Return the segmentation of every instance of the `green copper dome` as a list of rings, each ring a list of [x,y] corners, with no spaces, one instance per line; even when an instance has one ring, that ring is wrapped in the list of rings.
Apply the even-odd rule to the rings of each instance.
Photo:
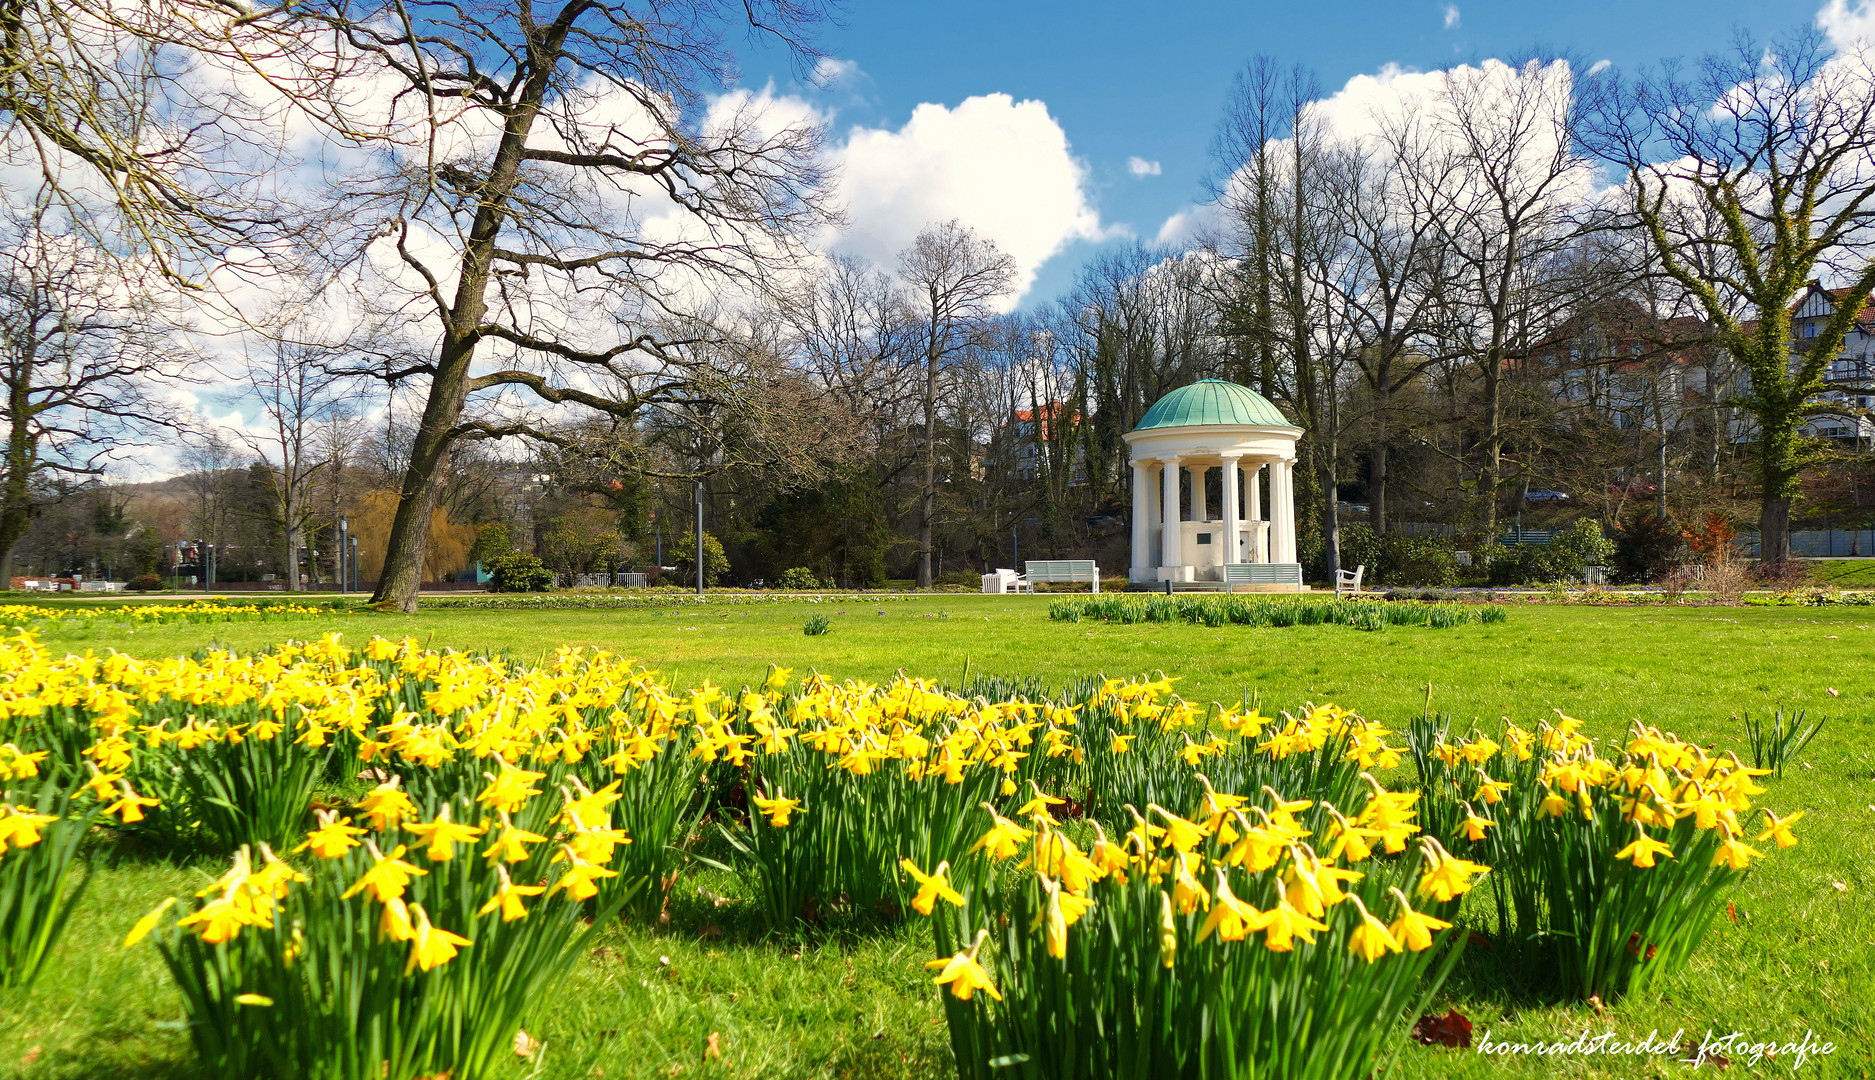
[[[1199,426],[1293,426],[1268,399],[1244,386],[1223,380],[1207,379],[1184,386],[1169,393],[1152,405],[1134,430]]]

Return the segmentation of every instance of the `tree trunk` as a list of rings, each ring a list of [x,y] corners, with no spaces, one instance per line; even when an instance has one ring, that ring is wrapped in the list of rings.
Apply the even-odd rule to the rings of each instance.
[[[297,529],[289,525],[285,531],[285,553],[284,565],[287,591],[292,592],[301,591],[299,555],[300,537]]]
[[[1788,497],[1766,497],[1761,505],[1760,528],[1760,560],[1767,564],[1782,564],[1790,559],[1790,513],[1792,500]]]
[[[469,391],[470,370],[484,313],[495,247],[508,215],[507,203],[517,185],[532,124],[556,75],[569,26],[558,22],[531,47],[530,54],[547,59],[533,67],[516,106],[509,111],[485,181],[480,186],[481,201],[462,252],[456,291],[444,322],[442,345],[422,417],[399,489],[400,494],[372,607],[415,613],[432,515],[440,496],[444,471]]]
[[[1502,357],[1500,348],[1494,345],[1486,354],[1484,377],[1487,414],[1485,428],[1486,469],[1481,479],[1485,530],[1486,537],[1494,536],[1498,529],[1499,516],[1498,495],[1501,479],[1502,455],[1501,365]]]
[[[474,346],[450,341],[445,346],[399,489],[399,501],[390,532],[384,563],[370,604],[381,610],[415,613],[432,515],[440,495],[443,474],[452,440],[450,433],[459,419],[466,400],[468,372]]]
[[[1323,557],[1328,581],[1333,583],[1340,568],[1338,500],[1337,448],[1332,444],[1318,449],[1316,460],[1319,482],[1324,493],[1322,510],[1321,531],[1324,543]]]
[[[23,381],[10,388],[9,414],[12,419],[6,451],[4,488],[0,490],[0,590],[10,590],[14,555],[18,545],[30,526],[32,510],[30,480],[35,464],[36,446],[27,425],[31,407],[27,386]]]
[[[924,398],[924,422],[923,469],[919,522],[920,560],[917,575],[917,587],[930,588],[934,582],[932,557],[936,483],[935,476],[936,450],[935,446],[939,355],[936,346],[937,327],[934,320],[932,331],[933,344],[928,354]]]
[[[1369,525],[1377,536],[1386,532],[1386,493],[1388,473],[1389,453],[1384,426],[1370,453],[1369,512]]]

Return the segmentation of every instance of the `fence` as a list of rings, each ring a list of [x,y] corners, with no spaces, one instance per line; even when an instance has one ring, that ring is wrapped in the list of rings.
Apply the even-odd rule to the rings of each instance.
[[[1847,530],[1798,530],[1791,534],[1791,554],[1803,558],[1857,557],[1875,556],[1875,529]],[[1760,538],[1758,533],[1740,534],[1736,542],[1747,556],[1758,557],[1760,553]]]

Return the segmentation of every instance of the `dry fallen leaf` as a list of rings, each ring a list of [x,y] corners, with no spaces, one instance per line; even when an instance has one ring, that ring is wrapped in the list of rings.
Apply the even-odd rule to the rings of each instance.
[[[1841,881],[1836,881],[1832,883],[1832,888],[1839,892],[1848,892],[1848,887],[1846,883]]]
[[[707,1037],[707,1043],[704,1056],[706,1060],[721,1058],[720,1033],[712,1030]]]
[[[35,1063],[42,1053],[43,1047],[37,1045],[28,1049],[22,1056],[20,1063],[22,1069],[29,1067]]]
[[[525,1058],[533,1056],[541,1046],[540,1042],[524,1030],[517,1030],[513,1043],[513,1050],[519,1056]]]
[[[1599,1015],[1603,1013],[1604,1009],[1604,1005],[1601,998],[1597,995],[1591,995],[1587,1000],[1587,1004]]]
[[[1729,921],[1736,923],[1738,919],[1735,903],[1728,901],[1727,908],[1727,913]]]
[[[1472,1045],[1472,1022],[1454,1007],[1443,1016],[1428,1014],[1418,1018],[1412,1030],[1412,1037],[1421,1044],[1467,1049]]]
[[[1833,687],[1831,688],[1826,688],[1828,694],[1833,697],[1837,697],[1840,696],[1840,692]]]

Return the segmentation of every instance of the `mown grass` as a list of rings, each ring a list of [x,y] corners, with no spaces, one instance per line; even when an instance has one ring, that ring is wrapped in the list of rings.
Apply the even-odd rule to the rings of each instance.
[[[1815,584],[1843,588],[1875,588],[1875,557],[1862,559],[1810,560],[1805,563]]]
[[[626,612],[428,612],[413,616],[354,615],[281,623],[57,631],[52,645],[165,656],[216,642],[243,649],[335,631],[356,642],[375,633],[534,658],[563,643],[604,648],[640,658],[679,682],[754,683],[772,661],[841,678],[886,679],[897,669],[954,683],[969,672],[1059,682],[1077,674],[1171,672],[1185,696],[1207,701],[1257,693],[1266,709],[1331,699],[1395,727],[1424,709],[1429,682],[1434,709],[1488,725],[1504,714],[1528,722],[1557,706],[1609,737],[1639,717],[1712,747],[1748,754],[1739,715],[1782,707],[1831,717],[1830,725],[1759,801],[1781,813],[1804,809],[1800,847],[1774,854],[1739,887],[1691,967],[1656,996],[1597,1008],[1547,993],[1542,971],[1509,970],[1493,950],[1474,944],[1444,996],[1496,1040],[1552,1040],[1611,1030],[1628,1039],[1680,1030],[1695,1044],[1708,1028],[1783,1042],[1811,1029],[1838,1048],[1799,1075],[1865,1077],[1875,1070],[1875,871],[1875,754],[1870,751],[1875,685],[1875,611],[1825,608],[1514,608],[1503,625],[1361,631],[1343,627],[1254,628],[1049,622],[1046,598],[949,596],[902,602],[660,608]],[[545,1047],[513,1067],[515,1077],[937,1078],[948,1074],[948,1051],[938,999],[920,965],[932,948],[923,927],[836,926],[803,940],[762,938],[733,875],[703,870],[681,883],[667,924],[614,926],[527,1028]],[[191,1075],[191,1056],[175,996],[154,950],[117,948],[133,920],[158,899],[211,875],[211,868],[115,859],[101,847],[83,910],[37,988],[0,996],[0,1077],[147,1078]],[[1677,1076],[1688,1066],[1669,1058],[1508,1059],[1404,1045],[1396,1074],[1404,1077]],[[1734,1058],[1735,1071],[1784,1074],[1789,1065]],[[816,612],[830,617],[832,633],[805,637],[800,624]]]

